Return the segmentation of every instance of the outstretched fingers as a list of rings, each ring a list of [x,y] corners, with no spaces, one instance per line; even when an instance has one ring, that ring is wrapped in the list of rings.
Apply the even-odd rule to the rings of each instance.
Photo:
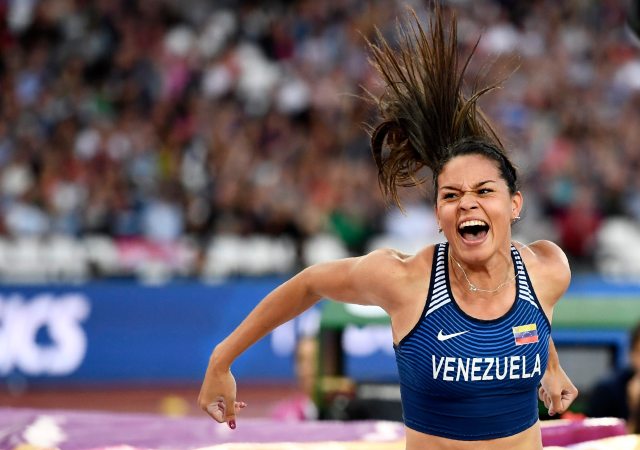
[[[233,401],[229,400],[227,401],[222,397],[218,397],[214,402],[207,405],[203,408],[208,415],[219,423],[224,423],[226,422],[231,429],[236,429],[236,414],[248,405],[244,402]],[[233,408],[226,406],[233,404]]]

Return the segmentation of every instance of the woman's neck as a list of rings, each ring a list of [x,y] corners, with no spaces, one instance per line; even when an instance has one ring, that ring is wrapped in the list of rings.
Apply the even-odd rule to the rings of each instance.
[[[510,249],[507,255],[499,251],[488,263],[469,265],[459,260],[453,253],[449,253],[450,265],[450,274],[452,270],[457,283],[464,290],[473,293],[497,294],[512,282],[517,276],[511,257]]]

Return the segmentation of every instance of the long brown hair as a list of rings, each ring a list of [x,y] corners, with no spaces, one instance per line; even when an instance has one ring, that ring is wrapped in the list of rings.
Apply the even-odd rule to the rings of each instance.
[[[442,7],[436,1],[427,32],[423,27],[413,9],[404,24],[398,23],[398,48],[393,48],[378,29],[376,36],[377,43],[368,42],[371,53],[371,61],[380,74],[385,86],[381,96],[370,95],[377,105],[382,121],[371,129],[371,148],[378,170],[379,183],[386,198],[400,206],[397,188],[415,186],[423,183],[426,179],[418,173],[425,166],[431,169],[436,189],[437,177],[443,167],[457,152],[451,152],[462,143],[466,154],[474,152],[475,143],[481,144],[483,151],[476,151],[497,161],[503,176],[511,174],[516,177],[515,169],[505,154],[502,143],[485,116],[477,105],[479,97],[497,87],[498,83],[479,89],[475,85],[467,99],[463,93],[463,80],[465,72],[478,43],[473,48],[460,70],[458,62],[456,18],[453,14],[446,27]],[[516,178],[510,188],[516,189]]]

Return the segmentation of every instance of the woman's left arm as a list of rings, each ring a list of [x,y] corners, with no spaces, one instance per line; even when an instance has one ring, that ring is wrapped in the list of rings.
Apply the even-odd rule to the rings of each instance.
[[[578,390],[567,375],[560,365],[559,358],[553,341],[550,337],[549,344],[549,354],[547,368],[542,379],[538,394],[540,399],[548,410],[549,416],[564,413],[578,396]]]
[[[530,274],[538,298],[550,321],[552,320],[553,308],[564,294],[570,283],[571,275],[569,264],[565,254],[557,245],[549,241],[537,241],[526,247],[529,254],[524,258],[531,262],[530,266],[534,269]],[[543,376],[539,390],[539,397],[547,409],[550,416],[564,413],[578,396],[578,390],[561,367],[555,344],[550,336],[549,343],[549,356],[546,370]]]

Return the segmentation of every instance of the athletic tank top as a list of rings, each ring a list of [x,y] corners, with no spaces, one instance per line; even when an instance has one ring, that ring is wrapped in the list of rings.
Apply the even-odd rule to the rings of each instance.
[[[547,366],[550,324],[535,294],[525,267],[517,249],[511,245],[511,254],[517,276],[515,301],[509,311],[499,318],[491,320],[483,320],[471,317],[460,309],[452,295],[448,270],[448,243],[440,243],[435,248],[429,292],[421,319],[409,333],[394,347],[399,372],[404,422],[407,427],[428,434],[459,440],[482,440],[504,437],[519,433],[533,425],[538,419],[537,388]]]

